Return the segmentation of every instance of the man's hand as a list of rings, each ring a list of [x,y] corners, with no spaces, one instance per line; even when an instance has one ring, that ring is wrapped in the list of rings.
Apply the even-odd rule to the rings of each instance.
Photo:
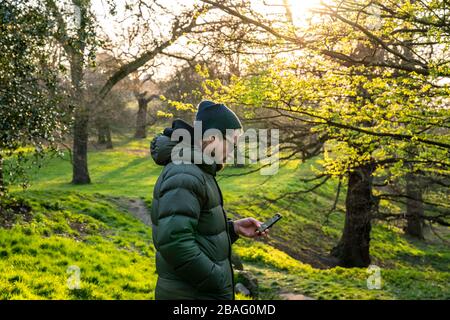
[[[233,221],[234,229],[236,234],[241,235],[250,238],[260,237],[261,236],[268,237],[269,230],[268,229],[261,233],[257,231],[257,228],[263,223],[253,218],[249,217],[250,218],[246,218]]]

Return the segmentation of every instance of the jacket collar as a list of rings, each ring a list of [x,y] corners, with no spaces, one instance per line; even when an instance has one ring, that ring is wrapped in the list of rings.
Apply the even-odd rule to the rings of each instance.
[[[215,160],[207,155],[203,154],[200,148],[196,145],[192,146],[192,155],[193,155],[191,159],[193,160],[195,156],[202,157],[202,163],[196,163],[194,162],[198,167],[207,173],[212,174],[210,175],[216,176],[216,173],[224,166],[221,164],[219,164],[215,162]]]

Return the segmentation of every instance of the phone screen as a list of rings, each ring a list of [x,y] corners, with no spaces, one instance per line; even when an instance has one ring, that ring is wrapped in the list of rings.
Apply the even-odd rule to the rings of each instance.
[[[257,230],[257,231],[262,232],[274,225],[277,221],[281,219],[282,216],[278,213],[273,216],[275,217],[273,217],[261,225]]]

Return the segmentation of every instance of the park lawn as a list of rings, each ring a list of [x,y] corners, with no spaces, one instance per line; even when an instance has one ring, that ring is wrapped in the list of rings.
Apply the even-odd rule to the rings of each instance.
[[[119,208],[100,195],[91,195],[69,192],[28,192],[25,198],[27,203],[32,207],[31,216],[15,217],[17,221],[11,229],[0,228],[0,298],[6,299],[153,299],[156,280],[154,261],[154,249],[151,243],[151,230],[137,219]],[[80,271],[80,282],[78,288],[73,281],[69,289],[68,282],[76,278],[75,269]]]
[[[25,200],[32,208],[30,216],[19,217],[12,228],[0,228],[0,297],[6,299],[153,299],[156,279],[153,247],[151,239],[151,228],[135,218],[125,209],[117,205],[114,199],[143,199],[150,206],[152,189],[162,168],[154,164],[149,155],[149,142],[156,130],[150,133],[150,138],[138,141],[116,136],[114,150],[90,149],[89,164],[92,184],[83,186],[70,185],[71,168],[67,152],[62,158],[55,157],[46,159],[41,169],[30,172],[31,186],[23,192],[19,187],[10,188],[14,195]],[[316,161],[301,162],[293,160],[283,164],[276,176],[262,176],[257,172],[250,175],[239,175],[248,169],[230,167],[219,173],[218,181],[223,190],[228,216],[236,218],[250,216],[263,220],[278,212],[283,213],[283,219],[271,231],[271,239],[256,242],[240,238],[233,247],[244,263],[244,268],[258,278],[262,298],[278,299],[280,292],[297,292],[318,299],[450,299],[450,248],[431,235],[426,243],[404,237],[400,229],[375,221],[372,233],[371,252],[373,263],[381,268],[382,286],[381,290],[369,290],[366,283],[368,274],[366,269],[324,268],[323,260],[339,239],[343,224],[342,204],[338,205],[338,211],[329,215],[328,211],[333,205],[337,181],[331,180],[311,193],[300,193],[292,199],[282,199],[275,204],[269,200],[289,192],[307,189],[309,185],[298,180],[313,176]],[[71,265],[80,268],[80,289],[68,289],[67,282]],[[447,227],[441,231],[448,240],[449,234]],[[344,189],[339,198],[344,199]]]

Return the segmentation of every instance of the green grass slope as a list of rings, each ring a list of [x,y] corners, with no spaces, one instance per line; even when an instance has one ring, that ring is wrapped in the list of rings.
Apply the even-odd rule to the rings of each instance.
[[[150,299],[154,297],[154,288],[156,281],[154,262],[154,249],[151,243],[151,229],[100,195],[89,195],[72,192],[45,192],[28,192],[25,198],[32,211],[27,215],[15,215],[13,228],[0,228],[0,298],[5,299]],[[78,288],[75,287],[75,272],[76,268],[80,271]]]

